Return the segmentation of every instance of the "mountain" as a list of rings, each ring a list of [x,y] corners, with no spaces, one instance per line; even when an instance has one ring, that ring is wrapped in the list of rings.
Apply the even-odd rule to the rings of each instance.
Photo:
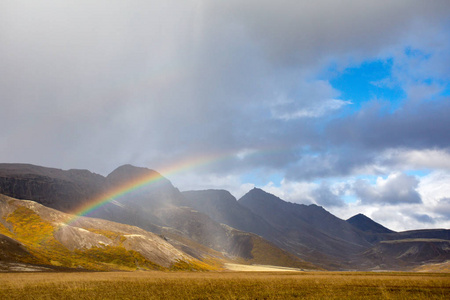
[[[42,167],[28,164],[6,164],[2,163],[0,166],[0,193],[9,196],[19,199],[33,200],[47,206],[61,211],[68,212],[74,210],[87,201],[105,192],[107,188],[106,179],[102,176],[86,170],[78,170],[74,169],[65,171],[59,169]]]
[[[349,270],[393,269],[398,270],[417,269],[424,264],[433,264],[437,266],[450,259],[446,241],[450,240],[450,230],[440,229],[394,232],[362,215],[357,215],[346,221],[338,218],[319,206],[290,203],[260,189],[253,189],[237,201],[229,192],[222,190],[192,191],[180,192],[170,181],[154,170],[127,165],[121,166],[105,177],[85,170],[61,170],[24,164],[0,164],[0,193],[11,197],[4,201],[0,213],[0,269],[31,268],[56,268],[114,269],[118,268],[182,268],[187,269],[218,268],[224,261],[259,264],[267,264],[308,269]],[[168,256],[182,255],[183,259],[178,259],[179,265],[161,255],[157,258],[150,256],[158,250],[147,250],[159,247],[161,240],[168,244],[174,252]],[[87,217],[73,218],[71,212],[85,212]],[[118,262],[119,256],[127,263],[126,267]],[[50,238],[41,241],[43,234]],[[26,207],[13,209],[11,205]],[[51,213],[40,213],[50,208]],[[133,256],[139,264],[132,263]],[[67,218],[76,221],[66,223]],[[29,223],[37,227],[27,227]]]
[[[78,211],[80,207],[87,205],[95,199],[99,199],[114,187],[114,181],[86,170],[63,170],[38,166],[27,164],[0,164],[0,193],[17,199],[32,200],[51,208],[64,212],[70,213]],[[144,216],[140,215],[140,211],[132,208],[127,208],[115,202],[107,203],[91,213],[91,216],[113,221],[134,225],[153,232],[158,232],[159,228],[152,223]]]
[[[16,263],[24,264],[30,266],[42,266],[52,269],[58,268],[96,270],[123,270],[144,269],[151,270],[174,269],[207,269],[211,267],[204,263],[177,249],[161,237],[137,227],[116,223],[100,219],[81,217],[76,218],[72,216],[44,206],[32,201],[20,200],[0,195],[0,239],[1,243],[0,254],[3,267]]]
[[[139,227],[160,235],[169,236],[168,241],[177,248],[198,257],[204,254],[219,253],[232,260],[238,260],[244,263],[268,263],[268,256],[264,257],[261,253],[278,253],[272,256],[272,264],[304,268],[317,269],[314,265],[308,263],[263,239],[251,233],[244,232],[216,222],[207,215],[189,208],[183,195],[165,178],[153,170],[126,165],[119,167],[106,177],[83,171],[86,178],[91,177],[97,185],[95,190],[88,189],[91,183],[84,185],[84,181],[71,177],[72,170],[66,171],[36,166],[1,164],[0,169],[0,182],[3,182],[0,192],[13,197],[18,196],[23,199],[33,200],[57,209],[69,212],[72,207],[80,207],[80,204],[91,206],[99,201],[111,200],[89,213],[88,216],[122,223]],[[66,195],[63,200],[50,193],[55,189],[47,188],[54,185],[61,190],[58,195]],[[73,195],[64,192],[64,185],[70,191],[74,190],[79,192]],[[71,228],[69,236],[75,237],[74,232]],[[13,180],[15,184],[13,189],[9,185]],[[21,177],[19,181],[14,181],[17,177]],[[69,202],[69,206],[63,205]],[[46,195],[51,199],[47,200]]]
[[[252,210],[252,212],[261,217],[282,234],[274,241],[269,233],[260,232],[262,236],[272,241],[282,248],[289,251],[306,260],[329,269],[356,269],[365,270],[381,268],[405,269],[424,264],[444,262],[450,258],[445,242],[435,242],[450,240],[450,230],[443,229],[419,230],[400,232],[392,231],[361,214],[353,217],[346,221],[339,219],[317,205],[304,205],[287,202],[262,190],[255,188],[239,199],[238,203]],[[212,199],[210,203],[214,209],[220,210],[220,206]],[[203,200],[202,206],[206,213],[209,209],[207,202]],[[415,251],[415,255],[402,255],[402,253],[409,253]],[[213,215],[220,215],[217,211]]]
[[[207,215],[217,222],[225,224],[240,230],[254,233],[263,236],[268,237],[272,240],[276,239],[281,233],[259,216],[246,207],[239,204],[235,197],[225,190],[204,190],[202,191],[185,191],[181,193],[185,198],[187,202],[186,204],[194,209]]]
[[[368,269],[389,269],[408,270],[420,266],[446,262],[450,259],[450,240],[432,239],[403,239],[401,240],[396,240],[382,241],[360,255],[367,259],[365,259],[364,266]]]
[[[364,238],[364,233],[354,227],[350,224],[334,216],[322,208],[316,205],[306,205],[291,203],[284,201],[279,198],[260,189],[254,188],[242,197],[238,202],[263,218],[271,225],[283,234],[279,237],[282,241],[279,245],[306,260],[330,268],[345,268],[350,262],[353,257],[357,254],[371,246],[369,242]]]
[[[233,259],[241,259],[247,263],[268,263],[268,259],[259,254],[265,252],[277,252],[277,255],[272,257],[272,264],[283,266],[291,266],[313,269],[317,267],[281,249],[277,249],[277,246],[253,234],[241,230],[237,230],[231,225],[225,226],[202,211],[192,209],[191,202],[186,196],[177,189],[166,179],[154,171],[127,165],[114,170],[106,179],[113,185],[125,186],[139,178],[145,177],[149,178],[154,177],[159,179],[154,183],[144,186],[138,190],[128,193],[117,201],[122,207],[133,207],[142,216],[164,229],[163,234],[168,232],[191,240],[197,243],[220,252]]]
[[[254,188],[242,197],[238,202],[264,218],[267,221],[276,227],[282,228],[284,230],[287,228],[300,228],[304,227],[314,231],[319,231],[334,237],[356,245],[366,246],[367,244],[362,237],[362,235],[346,222],[336,217],[327,211],[322,207],[315,205],[306,205],[286,202],[279,198],[260,189]]]
[[[143,181],[144,183],[137,189],[133,188],[133,191],[127,191],[126,197],[123,197],[124,201],[128,201],[145,207],[145,209],[152,209],[155,207],[159,208],[163,206],[167,206],[172,205],[179,206],[183,205],[183,198],[178,189],[174,187],[170,181],[154,170],[130,165],[124,165],[119,167],[109,174],[106,178],[107,183],[112,187],[121,187],[134,186],[136,182]]]
[[[360,230],[365,232],[372,233],[393,233],[393,231],[385,227],[362,214],[358,214],[348,219],[347,222],[351,224]]]

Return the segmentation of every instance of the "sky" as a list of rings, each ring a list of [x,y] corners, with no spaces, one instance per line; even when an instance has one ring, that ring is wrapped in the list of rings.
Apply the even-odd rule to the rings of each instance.
[[[238,198],[255,186],[290,202],[320,205],[340,218],[346,219],[357,213],[363,213],[393,230],[428,228],[450,228],[450,1],[395,0],[341,1],[256,0],[237,1],[175,0],[159,1],[71,0],[63,1],[1,0],[0,8],[0,161],[6,163],[27,163],[64,169],[86,169],[105,176],[120,165],[131,164],[159,171],[181,190],[208,189],[226,189]]]

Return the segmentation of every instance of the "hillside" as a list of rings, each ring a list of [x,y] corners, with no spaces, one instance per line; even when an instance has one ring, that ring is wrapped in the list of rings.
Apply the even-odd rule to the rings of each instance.
[[[290,203],[259,189],[253,189],[237,201],[229,192],[223,190],[189,191],[181,193],[170,181],[154,170],[125,165],[118,168],[105,177],[85,170],[61,170],[23,164],[0,164],[0,193],[24,200],[7,199],[6,204],[26,207],[2,210],[0,256],[6,264],[7,260],[45,262],[46,266],[73,268],[74,264],[68,262],[76,261],[81,268],[107,269],[117,251],[129,258],[127,267],[132,269],[138,266],[130,259],[134,255],[152,263],[148,268],[173,268],[174,262],[150,249],[162,240],[180,255],[184,255],[183,268],[194,268],[187,262],[192,262],[199,268],[219,267],[224,261],[251,264],[267,264],[308,269],[346,270],[351,269],[367,270],[379,268],[408,269],[425,264],[438,264],[450,259],[449,253],[445,251],[434,251],[436,244],[430,244],[430,239],[450,240],[450,230],[440,229],[393,232],[363,215],[357,215],[346,221],[338,218],[319,206]],[[405,259],[398,245],[409,240],[428,241],[423,245],[414,245],[418,253]],[[81,212],[88,217],[76,218],[74,222],[55,221],[54,217],[60,214],[69,219],[74,217],[63,213]],[[41,229],[51,238],[45,241],[45,247],[40,243],[42,234]],[[53,213],[39,213],[54,207]],[[105,247],[114,253],[104,254]],[[13,224],[20,224],[16,232]],[[37,227],[26,225],[29,221]],[[118,223],[125,227],[118,230]],[[99,228],[95,227],[98,222],[102,224]],[[69,261],[60,258],[70,257]],[[54,260],[53,253],[59,258]],[[153,246],[147,245],[150,240]]]
[[[447,253],[428,252],[430,248],[424,247],[419,247],[418,254],[405,262],[400,262],[393,251],[384,251],[386,263],[382,262],[376,257],[367,253],[377,253],[382,241],[415,239],[419,238],[448,240],[450,231],[441,229],[394,232],[375,222],[366,216],[358,215],[347,221],[337,218],[319,206],[289,203],[275,196],[258,189],[254,189],[237,201],[229,192],[218,190],[194,191],[183,192],[190,206],[207,214],[217,221],[237,228],[258,234],[282,248],[306,260],[329,269],[370,269],[382,266],[395,269],[410,267],[435,261],[441,262],[450,258]],[[425,255],[430,255],[430,259],[424,260],[419,258]]]
[[[329,267],[344,268],[348,265],[353,256],[371,246],[364,237],[364,234],[346,222],[332,215],[321,207],[314,205],[303,205],[286,202],[275,196],[255,188],[242,197],[238,202],[260,216],[271,225],[282,233],[280,237],[280,246],[294,253],[300,257],[306,260]]]
[[[169,243],[159,236],[136,227],[93,218],[80,217],[73,220],[72,216],[44,206],[32,201],[18,200],[0,194],[0,232],[7,243],[2,242],[2,261],[17,262],[35,265],[43,265],[79,269],[102,270],[128,270],[143,269],[154,270],[188,268],[195,266],[200,269],[209,267],[205,264],[178,250]]]
[[[450,258],[450,240],[430,239],[403,239],[401,240],[396,240],[382,241],[361,255],[366,258],[365,263],[365,268],[382,269],[397,269],[401,270],[410,269],[424,265],[429,265],[441,263],[448,261]]]
[[[131,191],[115,200],[122,208],[137,211],[140,216],[163,228],[170,228],[171,232],[219,252],[223,253],[231,259],[237,259],[249,263],[268,263],[269,259],[253,255],[255,245],[259,246],[259,252],[269,251],[276,246],[264,241],[259,243],[253,242],[257,237],[242,230],[238,230],[223,225],[206,213],[190,208],[190,201],[164,177],[152,170],[126,165],[118,168],[106,177],[111,186],[127,186],[141,178],[158,178],[157,180],[136,190]],[[278,254],[284,257],[284,259],[276,259],[272,257],[272,264],[308,268],[318,268],[303,261],[299,258],[288,253],[284,250],[278,248]]]
[[[203,191],[183,191],[182,194],[186,200],[186,204],[194,209],[207,215],[217,222],[225,224],[237,229],[254,233],[263,236],[272,240],[277,238],[281,233],[259,216],[246,207],[239,204],[235,197],[225,190],[205,190]]]
[[[166,179],[156,172],[152,170],[125,165],[115,170],[104,179],[102,188],[103,194],[92,193],[91,198],[87,195],[79,202],[84,203],[95,202],[108,196],[108,191],[113,189],[113,199],[87,214],[90,217],[101,218],[139,227],[157,234],[170,234],[171,238],[167,240],[178,249],[194,254],[198,258],[203,259],[202,255],[208,255],[212,253],[219,253],[222,258],[248,263],[268,263],[267,258],[263,258],[259,255],[255,256],[251,253],[255,244],[259,247],[258,253],[265,251],[264,247],[271,249],[277,247],[267,242],[253,243],[257,237],[251,234],[230,228],[218,223],[205,214],[193,210],[185,206],[185,200],[181,193]],[[69,171],[56,170],[33,166],[31,168],[21,165],[12,169],[21,169],[24,173],[36,170],[36,174],[27,174],[32,178],[45,174],[54,176],[51,181],[59,182],[68,176],[64,173]],[[318,268],[288,253],[284,250],[278,249],[279,255],[285,256],[284,260],[274,259],[273,264],[281,263],[285,266],[293,266],[307,268]],[[77,230],[69,227],[54,235],[61,240],[68,241],[67,236],[77,238]],[[30,196],[31,200],[39,201],[60,208],[60,201],[53,197],[51,202],[41,198],[47,190],[40,188],[41,192],[39,197]],[[151,178],[150,182],[137,189],[129,188],[143,178]],[[24,179],[21,190],[27,190],[29,186],[40,185],[34,181],[32,185]],[[8,169],[3,171],[4,178],[8,178],[7,173]],[[80,182],[69,183],[82,187]],[[70,201],[78,201],[75,197]],[[10,176],[16,176],[17,171]]]
[[[107,190],[106,179],[102,176],[91,172],[87,170],[78,170],[74,169],[65,171],[59,169],[42,167],[28,164],[6,164],[2,163],[0,166],[0,193],[9,196],[19,199],[32,200],[52,208],[65,212],[72,211],[90,199],[95,197],[103,193]]]

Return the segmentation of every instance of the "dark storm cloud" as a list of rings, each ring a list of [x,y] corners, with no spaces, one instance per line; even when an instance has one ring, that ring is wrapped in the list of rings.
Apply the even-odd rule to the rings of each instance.
[[[345,202],[337,195],[330,190],[330,186],[325,183],[322,183],[321,185],[312,192],[312,196],[315,200],[318,205],[321,205],[327,207],[334,207],[336,206],[341,207],[345,205]]]
[[[325,135],[312,137],[309,141],[318,146],[312,153],[304,153],[296,162],[289,165],[286,174],[289,179],[310,179],[324,177],[336,177],[353,175],[363,171],[370,174],[383,174],[385,165],[396,166],[406,163],[417,164],[420,168],[427,167],[439,168],[439,164],[432,155],[438,153],[430,153],[441,151],[440,159],[444,158],[445,153],[450,153],[450,136],[446,128],[450,128],[450,102],[444,98],[439,101],[427,101],[422,103],[407,105],[393,112],[389,111],[390,106],[386,104],[374,103],[369,104],[355,115],[333,121],[327,125]],[[428,155],[428,164],[413,158],[407,159],[406,154],[413,149],[417,151],[433,149]],[[392,149],[398,149],[393,156],[383,152]],[[441,160],[440,166],[447,170],[448,163]]]
[[[413,26],[422,26],[421,21],[438,23],[447,17],[447,12],[450,7],[447,1],[434,1],[431,5],[422,1],[338,1],[327,0],[310,2],[306,1],[284,0],[275,2],[267,0],[262,1],[254,0],[242,2],[243,1],[214,2],[213,11],[227,22],[231,20],[243,26],[254,40],[260,44],[265,54],[273,63],[292,66],[293,64],[312,65],[325,58],[334,57],[341,55],[352,55],[352,59],[364,58],[368,55],[376,55],[387,45],[394,44],[408,32]],[[423,34],[427,29],[423,27],[419,27]]]
[[[362,168],[373,163],[375,159],[374,155],[365,151],[360,151],[354,148],[348,147],[341,147],[339,148],[331,148],[302,156],[298,161],[288,166],[286,174],[287,178],[293,180],[311,180],[315,178],[347,176],[356,172],[358,168]],[[376,170],[371,170],[372,172],[377,173]]]
[[[331,60],[341,67],[379,55],[399,45],[413,33],[425,39],[439,33],[449,5],[447,1],[398,1],[394,3],[335,1],[303,2],[293,1],[197,1],[50,1],[43,3],[32,1],[3,1],[0,10],[0,79],[1,101],[0,120],[1,158],[9,162],[26,162],[65,168],[86,168],[105,174],[124,162],[157,168],[185,158],[211,153],[256,153],[232,158],[225,163],[214,164],[214,172],[259,168],[278,170],[287,168],[290,178],[313,178],[347,174],[374,162],[376,154],[368,148],[407,146],[448,145],[448,137],[442,135],[449,121],[444,118],[449,105],[437,104],[434,110],[426,105],[415,112],[411,109],[388,116],[378,117],[376,109],[364,108],[364,112],[333,123],[333,129],[324,130],[326,117],[351,104],[339,99],[339,93],[327,80],[319,79],[318,74]],[[372,130],[373,136],[364,136],[363,128]],[[392,139],[382,136],[387,131],[394,133]],[[410,125],[417,133],[407,132]]]
[[[401,173],[397,173],[391,175],[384,180],[379,179],[375,185],[370,184],[367,180],[358,179],[353,186],[356,195],[360,198],[363,203],[382,204],[380,205],[389,204],[414,203],[421,203],[422,201],[421,197],[416,190],[419,182],[418,179],[412,176]]]
[[[416,149],[439,148],[446,148],[450,147],[450,137],[447,128],[450,128],[450,103],[449,99],[442,99],[439,101],[428,101],[420,103],[416,105],[412,104],[406,106],[393,112],[389,112],[390,108],[388,104],[372,103],[353,116],[333,122],[328,128],[327,137],[336,144],[346,143],[368,151],[390,148],[411,148]]]
[[[430,216],[426,214],[412,214],[411,217],[412,217],[416,220],[422,223],[426,223],[433,224],[435,223],[435,220]]]

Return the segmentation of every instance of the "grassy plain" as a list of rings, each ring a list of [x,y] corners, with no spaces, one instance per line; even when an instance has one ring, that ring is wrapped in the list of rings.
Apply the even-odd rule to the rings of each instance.
[[[314,299],[450,299],[450,273],[364,273],[342,272],[198,272],[172,272],[151,271],[147,272],[107,272],[85,273],[0,273],[0,299],[287,299],[291,298]]]

